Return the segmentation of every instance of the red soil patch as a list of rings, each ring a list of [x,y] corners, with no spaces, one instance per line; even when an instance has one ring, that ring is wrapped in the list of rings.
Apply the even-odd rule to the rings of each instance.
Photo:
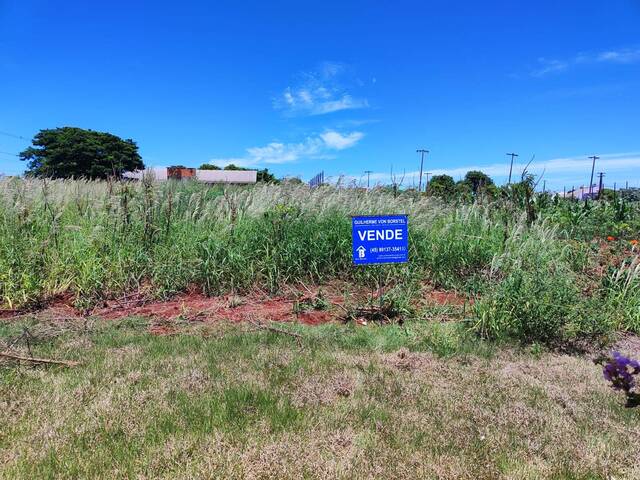
[[[128,317],[144,317],[153,320],[148,328],[149,333],[160,336],[180,335],[186,322],[215,322],[219,321],[244,322],[281,322],[302,323],[308,325],[318,325],[338,320],[343,312],[334,307],[328,310],[314,310],[294,312],[294,301],[281,297],[264,299],[251,297],[243,299],[246,303],[234,307],[229,305],[228,297],[207,297],[197,294],[184,294],[167,301],[155,301],[137,306],[123,306],[110,304],[93,310],[89,316],[105,319],[116,319]],[[56,303],[44,309],[30,312],[10,310],[3,310],[1,320],[10,320],[32,315],[39,319],[53,322],[84,319],[83,314],[67,304]]]
[[[91,314],[102,318],[113,319],[135,316],[165,319],[171,319],[182,318],[186,320],[211,321],[220,320],[228,320],[236,322],[252,320],[283,322],[298,322],[313,325],[330,322],[336,319],[338,313],[333,308],[325,311],[315,310],[302,311],[298,313],[294,312],[294,300],[282,296],[276,297],[268,297],[256,295],[245,297],[207,297],[202,294],[181,294],[168,301],[155,301],[136,306],[122,306],[115,302],[108,302],[107,306],[94,310]],[[341,302],[341,298],[330,298],[330,302]]]
[[[87,315],[105,319],[116,319],[128,317],[144,317],[158,320],[149,328],[152,333],[160,335],[169,335],[177,333],[176,326],[171,324],[171,320],[206,322],[224,320],[235,322],[250,321],[290,322],[317,325],[335,321],[344,317],[344,310],[346,285],[332,284],[321,287],[311,287],[303,286],[298,289],[290,288],[290,294],[271,297],[259,292],[244,296],[230,296],[208,297],[199,293],[184,293],[165,301],[150,300],[144,293],[133,293],[117,299],[107,301],[88,312],[81,312],[73,307],[73,298],[69,296],[60,296],[52,300],[48,307],[32,313],[40,318],[57,319],[82,318]],[[440,305],[461,306],[472,301],[464,296],[451,291],[431,290],[424,293],[422,300]],[[372,293],[359,289],[348,293],[346,303],[356,305],[366,300]],[[323,298],[330,308],[324,310],[316,310],[312,308],[301,309],[302,305],[312,306],[316,298]],[[0,318],[12,318],[31,313],[23,311],[9,310],[0,310]]]
[[[38,313],[39,316],[42,316],[53,320],[61,318],[72,318],[80,316],[78,312],[73,306],[73,299],[71,295],[60,295],[50,299],[45,303],[46,307],[23,309],[0,309],[0,319],[10,319],[27,315],[31,313]]]
[[[181,294],[165,301],[150,300],[142,291],[104,302],[90,311],[80,311],[73,307],[73,296],[60,296],[50,300],[47,307],[35,311],[8,309],[0,310],[0,319],[13,319],[32,315],[42,319],[54,320],[80,319],[88,315],[94,317],[106,319],[116,319],[128,317],[142,317],[155,319],[148,331],[158,335],[170,335],[178,333],[178,321],[210,322],[222,320],[235,322],[252,321],[290,322],[317,325],[337,320],[345,313],[338,305],[344,304],[344,298],[338,285],[330,285],[322,288],[318,287],[294,289],[290,287],[290,294],[271,297],[259,292],[244,296],[229,296],[210,297],[194,292]],[[314,299],[322,297],[329,307],[325,310],[305,309],[304,305],[314,305]],[[356,301],[353,295],[349,302]]]
[[[459,294],[454,291],[450,291],[434,290],[427,293],[426,298],[428,302],[433,303],[440,305],[448,305],[461,306],[465,304],[473,304],[473,299]]]

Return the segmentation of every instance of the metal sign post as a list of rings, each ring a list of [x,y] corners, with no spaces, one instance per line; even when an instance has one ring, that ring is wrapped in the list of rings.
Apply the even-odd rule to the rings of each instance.
[[[408,262],[408,215],[383,215],[381,216],[352,216],[352,252],[354,265],[378,265]],[[382,292],[382,266],[378,273],[378,291]],[[382,294],[380,294],[380,302],[382,307]]]

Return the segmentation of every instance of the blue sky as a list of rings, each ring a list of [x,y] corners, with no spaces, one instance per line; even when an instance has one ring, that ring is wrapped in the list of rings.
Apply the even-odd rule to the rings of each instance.
[[[123,2],[0,0],[0,153],[0,172],[19,174],[25,166],[13,156],[28,145],[28,140],[40,129],[69,125],[109,132],[137,141],[147,166],[241,163],[307,179],[321,170],[334,179],[341,174],[361,182],[363,170],[373,170],[372,181],[387,182],[392,166],[407,186],[417,182],[418,148],[430,149],[424,170],[459,177],[470,168],[484,169],[502,183],[508,173],[507,152],[517,152],[525,163],[535,155],[531,170],[543,175],[549,189],[589,183],[590,155],[600,155],[596,171],[606,171],[605,181],[640,185],[640,1],[623,0],[612,2],[593,1],[483,2],[407,1],[243,2],[237,1]]]

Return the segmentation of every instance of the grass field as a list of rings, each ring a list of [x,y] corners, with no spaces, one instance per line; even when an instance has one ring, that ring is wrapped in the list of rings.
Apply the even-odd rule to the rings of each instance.
[[[449,202],[409,192],[275,185],[221,189],[188,182],[132,183],[11,179],[0,181],[0,354],[81,362],[69,368],[0,356],[0,478],[566,478],[585,479],[640,478],[640,412],[624,407],[624,397],[609,387],[593,357],[615,349],[640,358],[640,205],[620,200],[582,203],[537,196],[528,204],[508,191],[499,198]],[[409,264],[355,269],[351,262],[350,214],[408,213],[409,217]]]
[[[637,204],[604,202],[586,205],[565,201],[556,204],[544,196],[537,200],[538,220],[529,225],[518,203],[507,199],[489,203],[451,204],[430,197],[327,187],[311,190],[303,186],[260,185],[252,188],[212,188],[195,183],[129,183],[23,180],[0,181],[0,300],[8,308],[37,308],[60,296],[71,296],[75,307],[87,313],[106,300],[139,291],[156,298],[167,298],[192,288],[211,295],[260,290],[276,293],[288,285],[301,283],[318,284],[337,279],[368,287],[374,286],[382,274],[383,284],[394,287],[389,301],[404,308],[415,299],[415,292],[426,282],[437,288],[454,290],[475,299],[474,328],[485,337],[504,337],[546,342],[622,330],[640,331],[640,274],[637,240],[640,235],[640,210]],[[353,268],[351,261],[350,214],[402,212],[409,215],[411,262],[386,268]]]
[[[24,321],[1,326],[2,340],[17,336],[27,327],[39,341],[32,344],[33,355],[79,360],[83,365],[71,368],[0,367],[0,465],[3,478],[587,478],[640,478],[640,456],[636,445],[640,434],[639,412],[623,408],[621,398],[613,394],[601,379],[601,370],[589,358],[482,342],[452,324],[414,323],[406,326],[358,327],[327,325],[319,327],[285,326],[281,329],[300,333],[301,340],[274,331],[252,331],[249,325],[211,324],[185,324],[176,336],[157,336],[147,333],[147,320],[127,319],[109,322],[55,323]]]

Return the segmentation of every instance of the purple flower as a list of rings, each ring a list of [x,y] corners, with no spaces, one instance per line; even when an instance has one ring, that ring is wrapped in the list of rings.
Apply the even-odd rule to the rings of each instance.
[[[610,382],[615,390],[622,390],[629,394],[635,385],[634,375],[640,374],[640,363],[636,360],[632,360],[622,355],[618,352],[613,352],[612,356],[604,366],[603,369],[603,375],[605,379]]]

